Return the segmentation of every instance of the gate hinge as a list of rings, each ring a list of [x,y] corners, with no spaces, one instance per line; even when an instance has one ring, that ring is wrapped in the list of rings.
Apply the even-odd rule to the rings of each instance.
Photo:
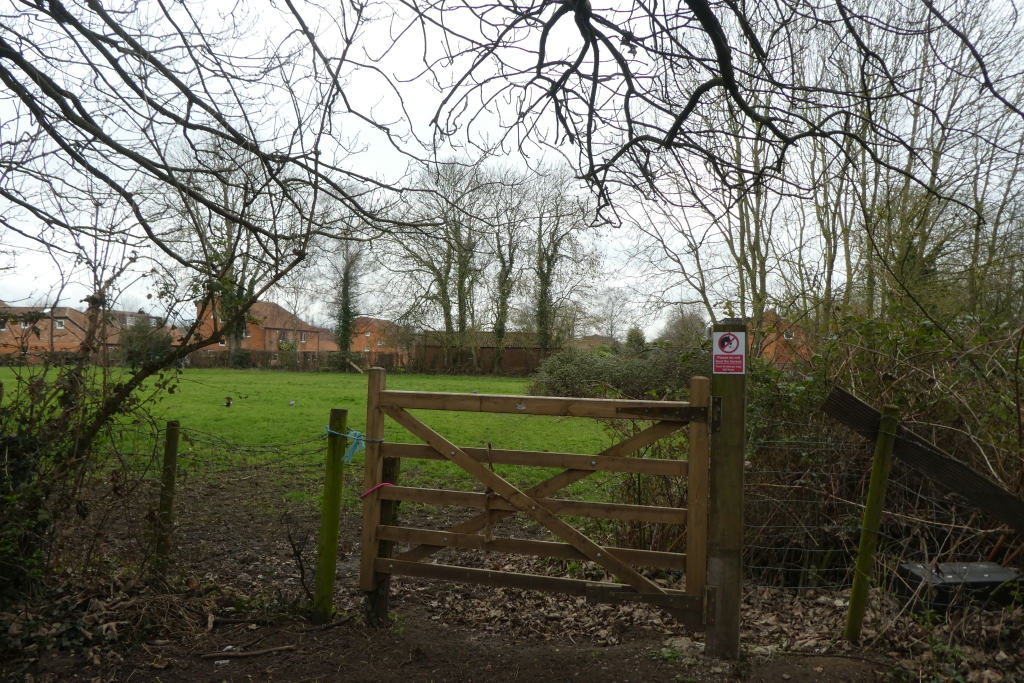
[[[718,433],[721,431],[722,413],[722,398],[719,396],[713,396],[711,406],[711,433]]]

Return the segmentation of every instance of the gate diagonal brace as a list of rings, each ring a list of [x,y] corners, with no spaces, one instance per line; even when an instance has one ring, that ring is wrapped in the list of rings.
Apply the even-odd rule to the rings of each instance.
[[[649,594],[665,594],[663,589],[642,575],[630,566],[549,511],[540,500],[530,497],[471,457],[403,409],[394,407],[385,407],[385,413],[414,435],[422,439],[448,459],[513,505],[516,509],[530,516],[591,560],[630,585],[640,593]]]
[[[636,451],[672,434],[682,427],[680,422],[659,422],[619,443],[607,448],[598,455],[620,457]],[[568,469],[536,485],[527,491],[527,495],[540,498],[549,497],[558,491],[593,474],[592,470],[578,470]],[[404,561],[420,561],[443,549],[443,546],[420,545],[403,553],[395,558]],[[453,533],[475,533],[483,529],[487,521],[485,513],[476,516],[449,529]],[[495,523],[515,513],[508,511],[492,511],[491,523]]]

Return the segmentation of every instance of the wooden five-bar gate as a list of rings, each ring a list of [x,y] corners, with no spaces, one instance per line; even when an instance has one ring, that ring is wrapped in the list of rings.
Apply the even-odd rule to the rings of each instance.
[[[584,596],[591,602],[637,601],[656,605],[671,613],[692,630],[703,630],[715,620],[716,588],[707,584],[709,461],[710,432],[718,427],[708,378],[693,378],[690,402],[615,400],[396,391],[385,389],[385,371],[377,368],[370,370],[365,467],[360,584],[371,604],[369,609],[385,616],[389,577],[396,575],[530,589]],[[652,425],[595,455],[459,447],[408,412],[412,409],[520,414],[652,421]],[[553,497],[557,492],[595,472],[614,472],[687,478],[687,509],[576,501]],[[429,563],[423,561],[444,547],[594,562],[622,583],[598,582]],[[686,553],[662,552],[601,546],[562,519],[561,515],[686,526]],[[486,493],[418,488],[398,485],[399,462],[405,458],[449,460],[486,487]],[[433,530],[393,525],[396,502],[401,501],[481,509],[479,514],[449,529]],[[514,513],[524,513],[545,527],[562,542],[494,537],[491,526]],[[687,426],[689,449],[688,461],[628,457]],[[492,471],[492,463],[563,469],[559,473],[524,491]],[[642,574],[636,566],[686,571],[685,591],[665,589]],[[426,445],[383,442],[385,416],[390,417]],[[410,544],[414,547],[392,557],[395,543]]]

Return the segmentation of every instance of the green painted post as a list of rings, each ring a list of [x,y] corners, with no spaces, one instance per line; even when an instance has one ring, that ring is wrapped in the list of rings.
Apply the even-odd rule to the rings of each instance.
[[[180,432],[180,421],[168,421],[165,433],[165,445],[161,481],[160,497],[157,520],[154,569],[157,575],[162,577],[166,574],[169,558],[171,536],[173,529],[173,507],[175,492],[175,484]]]
[[[883,406],[872,464],[871,475],[863,520],[853,585],[851,592],[844,638],[852,642],[859,641],[870,586],[881,516],[884,508],[887,486],[898,423],[898,407],[891,405]]]
[[[747,327],[743,319],[725,319],[713,327],[712,421],[710,443],[707,587],[715,592],[714,613],[707,615],[706,652],[709,656],[736,659],[740,656],[740,609],[742,586],[742,550],[744,510],[744,460],[746,444],[746,393]]]
[[[333,603],[337,557],[344,465],[342,458],[347,446],[347,439],[344,435],[347,431],[347,409],[332,409],[330,413],[328,443],[317,560],[315,575],[315,584],[312,614],[313,623],[319,625],[329,623],[333,615]]]

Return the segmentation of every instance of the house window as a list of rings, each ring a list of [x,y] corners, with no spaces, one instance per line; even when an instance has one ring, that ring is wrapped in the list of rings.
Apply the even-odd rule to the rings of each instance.
[[[369,337],[371,333],[370,332],[369,330],[368,330],[364,333],[366,337]]]
[[[222,339],[218,343],[219,346],[226,346],[226,341]]]
[[[385,346],[385,341],[381,339],[377,341],[377,345],[380,346]]]
[[[0,317],[0,331],[5,330],[6,330],[7,325],[7,321],[6,317]]]
[[[65,329],[65,321],[61,320],[56,320],[55,323],[55,328],[59,330]]]
[[[300,337],[300,342],[302,343],[306,343],[307,339],[307,333],[303,332]]]
[[[30,328],[30,324],[27,322],[21,322],[19,327],[23,330],[27,330]]]
[[[794,339],[794,331],[790,329],[788,329],[784,331],[783,335],[785,339],[790,340]]]
[[[287,334],[285,330],[280,330],[279,333],[278,337],[278,341],[281,342],[287,341]]]
[[[135,321],[135,316],[129,315],[126,319],[126,325],[130,327],[130,326],[134,325]]]
[[[250,338],[251,336],[251,330],[247,328],[246,327],[243,334],[244,338]]]
[[[370,352],[370,347],[368,346],[365,347],[365,352]]]

